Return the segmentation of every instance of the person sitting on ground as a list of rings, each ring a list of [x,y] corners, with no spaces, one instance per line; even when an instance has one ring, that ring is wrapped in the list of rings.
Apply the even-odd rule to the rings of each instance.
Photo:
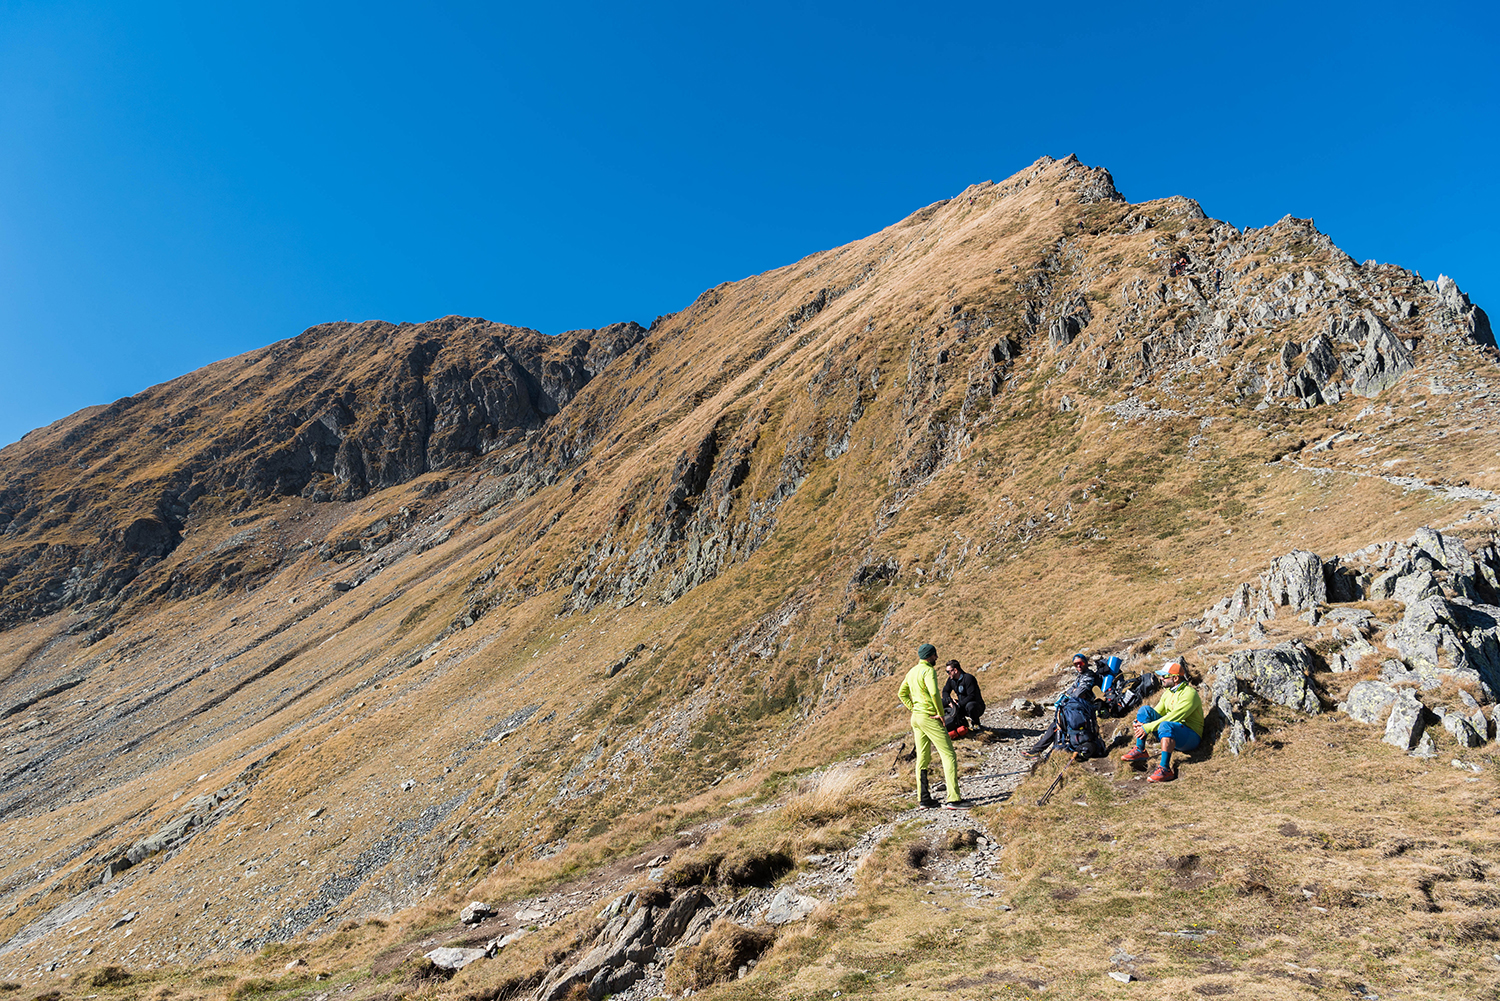
[[[1160,763],[1147,777],[1148,782],[1168,782],[1176,779],[1176,771],[1171,765],[1172,750],[1191,751],[1198,747],[1203,732],[1204,714],[1201,699],[1182,662],[1172,661],[1156,672],[1166,689],[1156,707],[1142,705],[1133,724],[1136,744],[1121,757],[1124,762],[1145,762],[1149,757],[1145,749],[1146,737],[1154,735],[1161,739]]]
[[[1086,656],[1080,653],[1072,657],[1072,667],[1076,673],[1075,679],[1056,701],[1055,706],[1070,698],[1092,699],[1092,689],[1099,683],[1099,675],[1092,669]],[[1054,711],[1051,723],[1034,744],[1023,754],[1027,757],[1038,757],[1057,739],[1057,713]]]
[[[956,756],[952,743],[944,726],[935,664],[937,652],[933,645],[924,643],[918,649],[919,662],[907,674],[899,689],[899,698],[910,712],[916,757],[915,765],[920,807],[929,808],[939,805],[929,794],[927,771],[932,751],[936,747],[942,759],[946,788],[946,802],[941,805],[948,809],[961,809],[970,806],[960,795]]]
[[[949,660],[945,666],[947,680],[942,691],[945,708],[944,722],[951,737],[964,735],[966,720],[977,724],[986,710],[977,680],[973,675],[963,671],[959,660]]]

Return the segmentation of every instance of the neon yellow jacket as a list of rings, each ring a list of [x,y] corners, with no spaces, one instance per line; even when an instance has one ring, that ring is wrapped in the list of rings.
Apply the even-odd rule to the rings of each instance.
[[[1143,731],[1154,734],[1162,722],[1172,721],[1184,723],[1201,737],[1203,733],[1204,721],[1204,712],[1200,696],[1195,686],[1185,681],[1175,687],[1166,690],[1156,708],[1159,718],[1143,724]]]
[[[899,697],[903,704],[914,714],[930,717],[941,716],[940,698],[935,665],[926,661],[919,661],[908,673],[900,687]]]

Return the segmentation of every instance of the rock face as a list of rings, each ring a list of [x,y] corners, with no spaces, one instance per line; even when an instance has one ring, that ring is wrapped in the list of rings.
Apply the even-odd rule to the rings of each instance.
[[[656,961],[659,951],[673,947],[691,926],[695,915],[713,903],[700,888],[691,887],[668,902],[632,893],[616,899],[598,915],[606,923],[579,958],[568,964],[557,967],[538,989],[535,996],[542,1001],[558,1001],[580,984],[586,986],[588,995],[594,1001],[628,988],[641,978],[644,965]]]
[[[1264,621],[1284,606],[1300,610],[1332,632],[1335,644],[1324,656],[1331,672],[1344,672],[1372,663],[1383,653],[1369,639],[1376,627],[1384,628],[1385,659],[1380,662],[1379,679],[1356,682],[1339,708],[1361,723],[1386,726],[1386,742],[1412,753],[1426,754],[1432,740],[1422,743],[1428,722],[1438,722],[1461,747],[1477,747],[1492,738],[1492,724],[1483,707],[1495,704],[1500,683],[1500,553],[1490,541],[1471,550],[1461,541],[1424,526],[1407,542],[1388,543],[1326,560],[1300,550],[1274,560],[1255,586],[1243,583],[1203,614],[1200,631],[1230,633],[1241,620]],[[1313,712],[1317,700],[1309,682],[1315,664],[1309,650],[1294,644],[1267,650],[1238,650],[1211,677],[1211,700],[1216,724],[1223,727],[1232,751],[1253,737],[1246,694]],[[1365,609],[1329,607],[1329,603],[1364,596],[1400,601],[1405,607],[1396,623],[1380,623]],[[1416,692],[1437,692],[1447,682],[1458,684],[1458,696],[1444,703]]]
[[[630,350],[646,332],[633,322],[550,337],[525,329],[453,317],[422,324],[334,323],[311,328],[296,338],[216,364],[94,411],[86,411],[30,434],[0,454],[0,626],[75,603],[111,598],[145,566],[172,553],[198,513],[225,507],[242,510],[260,500],[293,494],[316,499],[355,499],[434,470],[451,469],[521,440],[549,420],[612,361]],[[136,480],[128,496],[113,489],[124,476]],[[150,463],[151,474],[140,478],[135,467]]]

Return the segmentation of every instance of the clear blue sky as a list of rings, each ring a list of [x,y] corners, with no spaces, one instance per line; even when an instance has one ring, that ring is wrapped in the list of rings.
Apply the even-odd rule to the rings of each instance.
[[[1499,320],[1500,32],[1494,3],[1198,3],[742,4],[34,3],[0,3],[0,440],[331,319],[422,320],[458,312],[555,332],[679,310],[703,290],[863,236],[976,181],[1003,178],[1044,154],[1108,167],[1130,200],[1185,193],[1236,226],[1264,225],[1287,213],[1311,217],[1350,254],[1451,276]]]

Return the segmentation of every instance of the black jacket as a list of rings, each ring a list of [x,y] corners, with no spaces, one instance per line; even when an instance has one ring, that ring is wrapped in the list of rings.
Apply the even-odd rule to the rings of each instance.
[[[945,707],[951,704],[953,696],[956,692],[959,705],[963,707],[970,703],[977,703],[982,707],[984,703],[977,680],[974,676],[960,669],[957,676],[948,680],[945,684],[942,693],[942,700]]]
[[[1078,673],[1075,681],[1064,694],[1064,697],[1073,697],[1089,701],[1093,700],[1092,689],[1101,683],[1101,677],[1093,671],[1087,668]]]

